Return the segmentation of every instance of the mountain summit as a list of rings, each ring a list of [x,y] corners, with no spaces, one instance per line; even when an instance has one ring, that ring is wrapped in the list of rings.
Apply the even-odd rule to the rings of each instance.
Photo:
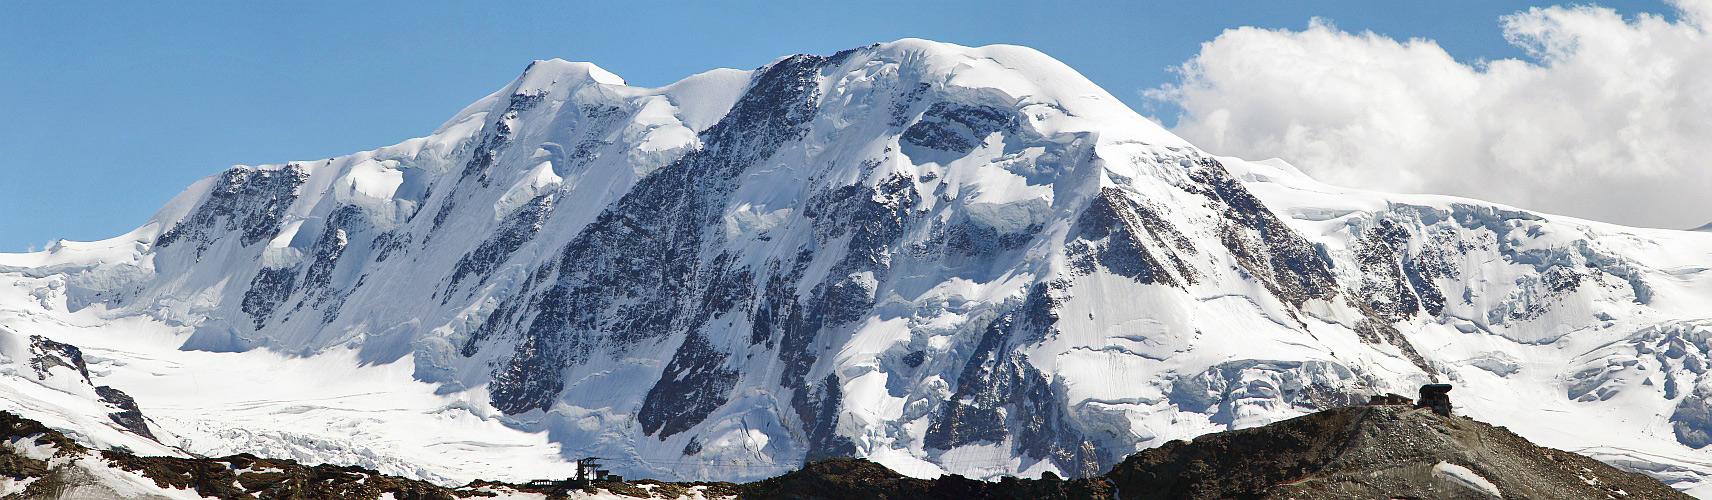
[[[905,40],[819,56],[790,56],[753,71],[713,70],[661,88],[635,88],[592,64],[539,60],[508,86],[470,106],[427,137],[335,159],[230,169],[190,186],[144,226],[120,238],[1,256],[0,334],[11,340],[36,335],[81,347],[91,360],[88,377],[15,369],[0,401],[51,426],[82,430],[83,439],[171,453],[289,455],[442,482],[555,476],[573,459],[598,455],[627,477],[749,479],[772,476],[819,458],[860,455],[907,474],[1096,476],[1133,452],[1214,431],[1251,427],[1436,381],[1458,382],[1461,410],[1548,445],[1577,451],[1693,489],[1711,470],[1707,367],[1712,355],[1712,234],[1619,227],[1456,198],[1363,192],[1319,184],[1281,161],[1250,162],[1206,154],[1142,117],[1065,65],[1028,48]],[[124,390],[150,421],[155,441],[106,423],[110,405],[69,396],[94,383]]]

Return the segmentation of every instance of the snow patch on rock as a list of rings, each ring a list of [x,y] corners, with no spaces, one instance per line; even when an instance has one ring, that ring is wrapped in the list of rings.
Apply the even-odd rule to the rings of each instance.
[[[1466,467],[1446,462],[1439,462],[1433,466],[1432,473],[1435,479],[1446,483],[1479,493],[1491,498],[1502,498],[1502,493],[1495,484]]]

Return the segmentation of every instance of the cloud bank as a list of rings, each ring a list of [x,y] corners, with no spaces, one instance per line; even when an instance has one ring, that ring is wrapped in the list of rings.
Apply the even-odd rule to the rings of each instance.
[[[1676,20],[1646,13],[1627,20],[1610,9],[1591,6],[1536,8],[1499,19],[1507,40],[1527,51],[1530,61],[1510,59],[1463,65],[1430,40],[1398,41],[1368,32],[1353,34],[1317,19],[1304,31],[1241,28],[1226,31],[1180,67],[1181,83],[1143,92],[1149,97],[1178,104],[1184,111],[1173,131],[1209,152],[1254,159],[1281,157],[1328,184],[1387,191],[1450,194],[1494,201],[1542,211],[1630,225],[1686,229],[1712,220],[1712,0],[1675,1]]]

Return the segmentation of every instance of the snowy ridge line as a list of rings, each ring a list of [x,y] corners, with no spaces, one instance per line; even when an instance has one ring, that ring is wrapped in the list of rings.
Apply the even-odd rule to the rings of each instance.
[[[1625,228],[1460,198],[1366,192],[1319,184],[1283,162],[1213,157],[1165,131],[1061,63],[1028,48],[904,40],[825,55],[787,56],[756,70],[714,70],[659,88],[635,88],[592,64],[540,60],[499,91],[469,106],[428,137],[334,159],[230,169],[196,183],[131,235],[0,257],[1,400],[93,444],[216,456],[246,451],[313,462],[357,465],[438,482],[565,477],[578,457],[607,457],[624,476],[743,481],[824,457],[863,456],[914,477],[1096,476],[1131,453],[1212,432],[1253,427],[1443,380],[1455,384],[1459,410],[1557,448],[1629,447],[1659,457],[1655,469],[1690,471],[1675,486],[1712,495],[1712,413],[1712,322],[1712,274],[1681,271],[1712,267],[1712,233]],[[124,392],[157,442],[112,418],[132,413],[97,388]],[[33,336],[85,349],[85,377],[61,348],[31,347]]]

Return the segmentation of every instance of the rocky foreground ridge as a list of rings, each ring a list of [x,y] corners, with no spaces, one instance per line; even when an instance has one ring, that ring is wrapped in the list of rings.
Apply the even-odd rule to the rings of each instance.
[[[777,477],[744,484],[642,480],[595,483],[570,489],[566,485],[514,484],[478,480],[456,489],[382,474],[362,467],[315,465],[243,455],[213,458],[140,457],[124,450],[94,451],[35,421],[0,411],[0,499],[140,498],[305,499],[608,498],[874,499],[879,498],[952,499],[1214,499],[1247,498],[1335,499],[1374,498],[1638,498],[1657,499],[1690,497],[1644,475],[1622,471],[1591,458],[1535,445],[1505,429],[1463,417],[1439,415],[1403,404],[1335,408],[1261,427],[1210,434],[1133,454],[1101,477],[1064,480],[1049,472],[1039,479],[1004,478],[992,483],[949,474],[935,479],[910,478],[863,458],[837,458],[820,461]]]

